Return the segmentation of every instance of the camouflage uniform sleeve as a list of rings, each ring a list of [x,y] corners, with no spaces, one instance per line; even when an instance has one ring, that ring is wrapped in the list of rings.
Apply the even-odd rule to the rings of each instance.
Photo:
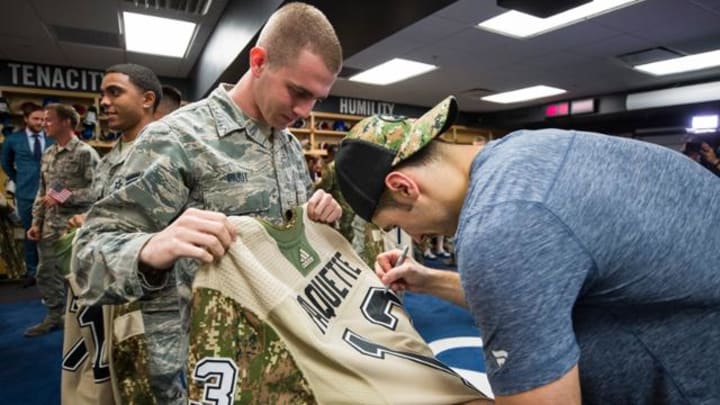
[[[296,159],[296,162],[294,164],[299,170],[298,175],[300,179],[305,185],[307,192],[307,198],[309,199],[312,194],[315,190],[313,182],[310,176],[306,161],[305,162],[304,153],[302,147],[299,140],[293,135],[288,132],[290,140],[296,152],[290,155]]]
[[[47,166],[45,163],[44,157],[41,162],[41,166],[39,176],[39,184],[37,193],[35,199],[33,203],[32,212],[32,225],[35,226],[42,227],[44,220],[45,212],[45,208],[42,202],[42,197],[44,197],[46,192],[46,187],[44,178],[44,174],[47,170]]]
[[[190,187],[190,161],[182,144],[165,124],[157,123],[146,128],[136,142],[135,148],[115,177],[114,190],[95,204],[88,213],[86,221],[75,239],[72,271],[81,290],[80,297],[83,305],[132,302],[164,286],[150,286],[138,269],[138,253],[153,234],[162,230],[182,212],[188,199]]]
[[[316,189],[322,189],[332,195],[332,196],[340,205],[342,209],[342,213],[337,225],[337,227],[341,234],[352,244],[354,237],[354,231],[352,227],[352,222],[355,216],[355,215],[351,208],[342,195],[339,188],[339,184],[337,183],[335,163],[331,162],[326,168],[320,182],[316,187]]]
[[[331,164],[327,166],[325,171],[319,183],[315,187],[315,189],[321,189],[327,192],[332,194],[332,190],[334,189],[335,177],[334,171],[334,166],[331,162]]]
[[[84,181],[83,184],[87,184],[87,187],[78,188],[71,190],[72,194],[65,204],[73,206],[81,206],[91,204],[97,200],[96,189],[94,185],[95,170],[99,162],[99,157],[96,151],[90,146],[84,144],[81,152],[83,156],[81,160],[83,163],[83,168],[82,173],[77,173],[82,176]]]

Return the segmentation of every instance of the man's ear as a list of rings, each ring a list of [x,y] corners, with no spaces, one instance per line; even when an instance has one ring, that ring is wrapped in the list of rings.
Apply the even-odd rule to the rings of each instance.
[[[251,49],[250,54],[249,62],[252,73],[255,77],[258,77],[267,64],[267,51],[262,47],[256,46]]]
[[[156,99],[156,95],[154,92],[150,91],[145,91],[143,95],[143,108],[152,111]]]
[[[397,202],[407,204],[411,204],[420,197],[420,190],[416,181],[405,173],[398,171],[391,171],[385,178],[385,186],[391,191]]]

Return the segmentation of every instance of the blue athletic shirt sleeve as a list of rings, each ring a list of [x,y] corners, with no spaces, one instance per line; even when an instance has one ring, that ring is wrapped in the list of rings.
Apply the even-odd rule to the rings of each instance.
[[[465,294],[469,306],[482,333],[488,378],[496,395],[507,395],[522,392],[551,383],[566,374],[579,360],[579,348],[573,331],[572,308],[589,274],[594,268],[593,259],[568,227],[539,202],[511,201],[492,206],[478,207],[474,215],[469,215],[459,235],[459,266]]]

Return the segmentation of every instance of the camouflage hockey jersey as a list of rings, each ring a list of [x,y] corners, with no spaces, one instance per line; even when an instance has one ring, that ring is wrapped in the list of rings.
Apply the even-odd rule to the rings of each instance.
[[[345,403],[380,404],[453,404],[484,398],[481,394],[436,358],[413,326],[398,297],[393,292],[385,293],[384,287],[376,276],[353,251],[351,246],[333,228],[309,220],[303,208],[297,208],[289,225],[281,227],[248,217],[229,217],[238,232],[238,238],[222,261],[203,267],[196,275],[193,285],[191,344],[188,365],[189,397],[192,404],[268,404],[312,402],[331,404]],[[237,336],[248,332],[238,328],[238,319],[250,319],[258,332],[254,347],[239,347]],[[290,382],[301,379],[300,371],[309,385],[309,393],[287,390]],[[284,341],[287,351],[274,350],[280,338]]]

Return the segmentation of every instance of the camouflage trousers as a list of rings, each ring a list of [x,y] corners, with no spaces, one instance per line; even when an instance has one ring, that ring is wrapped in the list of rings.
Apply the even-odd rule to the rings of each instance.
[[[66,301],[65,278],[60,267],[59,258],[55,246],[55,239],[41,240],[38,244],[39,262],[36,275],[37,285],[43,299],[45,305],[48,309],[50,316],[54,316],[61,317],[64,312]]]

